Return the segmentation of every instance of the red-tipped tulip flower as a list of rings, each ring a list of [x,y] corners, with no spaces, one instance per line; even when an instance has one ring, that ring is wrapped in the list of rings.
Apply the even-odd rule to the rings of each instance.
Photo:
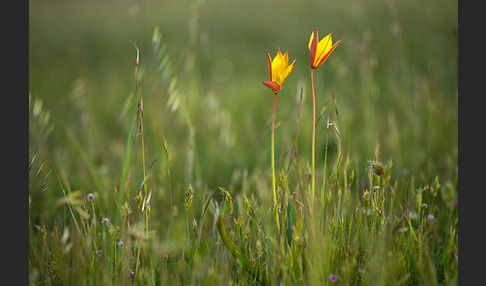
[[[269,69],[270,79],[269,81],[263,81],[261,82],[274,91],[273,92],[278,94],[281,89],[282,85],[286,78],[291,72],[294,69],[295,59],[289,66],[288,61],[288,56],[289,50],[284,54],[282,54],[279,48],[277,54],[273,60],[272,60],[270,55],[267,51],[267,56]]]
[[[308,46],[310,51],[310,56],[311,68],[315,69],[325,62],[330,55],[341,41],[336,42],[333,46],[332,41],[332,32],[325,37],[319,41],[318,32],[317,27],[314,32],[312,32],[309,42]]]

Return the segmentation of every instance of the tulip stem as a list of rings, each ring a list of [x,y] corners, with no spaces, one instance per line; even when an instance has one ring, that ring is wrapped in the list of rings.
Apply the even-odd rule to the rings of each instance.
[[[278,93],[274,93],[274,97],[273,118],[272,126],[271,143],[272,147],[271,145],[272,175],[273,199],[274,201],[274,209],[277,227],[277,232],[279,233],[280,232],[279,223],[278,210],[277,199],[276,190],[275,169],[275,162],[274,141],[276,109],[277,101],[277,97]]]
[[[312,216],[312,211],[314,206],[314,202],[315,182],[315,100],[314,85],[313,76],[314,68],[311,68],[310,77],[311,81],[312,103],[312,137],[311,158],[312,163],[311,185],[311,189],[310,208],[310,212]]]

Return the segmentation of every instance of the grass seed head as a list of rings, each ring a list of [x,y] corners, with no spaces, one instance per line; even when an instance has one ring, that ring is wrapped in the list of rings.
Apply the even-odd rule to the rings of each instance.
[[[431,189],[431,192],[434,198],[436,196],[439,189],[440,189],[440,185],[438,176],[436,176],[435,179],[434,183]]]
[[[142,207],[142,195],[141,190],[136,197],[135,195],[135,198],[134,198],[137,202],[138,209],[141,209]]]
[[[377,161],[371,160],[369,161],[368,161],[370,169],[375,175],[380,176],[380,177],[384,175],[385,171],[384,167],[383,167],[382,163],[381,163]]]
[[[229,192],[226,192],[226,203],[228,211],[231,216],[233,215],[233,204],[231,194],[230,196]]]
[[[284,171],[285,170],[281,170],[279,177],[278,185],[279,189],[281,189],[282,190],[284,195],[288,189],[288,180],[287,176]],[[279,198],[280,196],[282,194],[279,194]]]
[[[121,214],[124,220],[128,220],[127,219],[131,213],[132,211],[127,201],[126,200],[122,207],[120,211],[121,211]]]
[[[189,185],[189,187],[185,194],[185,207],[186,213],[188,213],[190,208],[192,204],[194,193],[194,189],[193,191],[192,185]]]
[[[370,205],[370,202],[371,198],[370,193],[369,191],[365,191],[363,194],[363,205],[365,209],[368,209]]]
[[[257,250],[257,254],[260,255],[263,253],[263,248],[262,244],[260,240],[257,240],[256,245]]]
[[[199,235],[197,221],[194,219],[193,218],[192,226],[195,236],[196,240],[198,237],[198,233]]]
[[[352,185],[354,181],[355,176],[355,172],[353,169],[351,173],[350,173],[348,181],[349,181],[349,186],[353,186]]]
[[[225,200],[225,201],[227,208],[228,211],[231,217],[233,214],[233,204],[231,195],[225,188],[221,187],[219,187],[219,189]]]
[[[246,195],[244,195],[244,199],[245,207],[247,215],[251,214],[250,213],[250,204],[248,198],[247,199]]]

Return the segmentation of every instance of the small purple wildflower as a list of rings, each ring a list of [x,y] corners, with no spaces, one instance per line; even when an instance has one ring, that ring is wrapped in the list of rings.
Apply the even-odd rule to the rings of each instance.
[[[132,276],[136,273],[134,271],[129,271],[130,275]]]
[[[458,204],[458,199],[456,199],[458,198],[454,199],[453,204],[456,205]]]
[[[337,279],[337,276],[335,274],[331,274],[329,277],[330,281],[333,283],[335,283]]]
[[[432,220],[434,219],[434,215],[432,214],[428,214],[427,219]]]

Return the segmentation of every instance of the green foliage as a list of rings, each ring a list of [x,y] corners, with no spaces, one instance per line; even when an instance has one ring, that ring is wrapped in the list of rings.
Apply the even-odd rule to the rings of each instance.
[[[452,1],[371,1],[365,5],[359,1],[327,2],[284,0],[279,4],[257,1],[221,2],[196,0],[188,8],[185,1],[161,2],[29,1],[29,284],[135,285],[264,285],[314,285],[331,284],[330,275],[337,275],[337,285],[456,285],[458,277],[457,56],[457,3]],[[310,205],[310,122],[308,40],[316,26],[322,34],[333,32],[333,39],[342,41],[331,57],[315,74],[316,105],[319,112],[316,129],[316,191],[312,209]],[[280,94],[275,134],[275,164],[278,171],[276,208],[273,202],[270,162],[272,97],[260,82],[268,78],[265,51],[280,47],[298,61]]]

